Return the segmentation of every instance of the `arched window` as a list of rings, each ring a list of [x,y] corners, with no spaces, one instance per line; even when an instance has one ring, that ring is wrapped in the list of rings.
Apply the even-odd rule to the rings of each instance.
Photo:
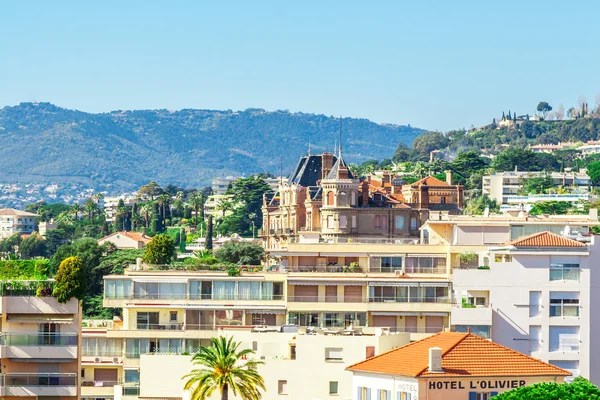
[[[356,204],[356,192],[353,191],[351,194],[351,206],[355,206]]]
[[[347,205],[347,199],[346,192],[340,192],[338,196],[338,206],[343,206]]]
[[[329,191],[327,194],[327,205],[334,205],[334,193],[333,191]]]

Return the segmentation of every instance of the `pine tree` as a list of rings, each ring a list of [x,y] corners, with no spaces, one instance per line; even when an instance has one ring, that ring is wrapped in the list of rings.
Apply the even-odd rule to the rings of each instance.
[[[502,117],[502,121],[505,121],[506,117],[505,118],[505,114],[503,110]]]

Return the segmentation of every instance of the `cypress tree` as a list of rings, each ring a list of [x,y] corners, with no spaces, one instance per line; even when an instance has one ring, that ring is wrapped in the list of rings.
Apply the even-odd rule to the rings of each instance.
[[[212,250],[213,248],[212,235],[213,237],[213,224],[212,215],[208,215],[207,228],[206,234],[205,249],[208,250]]]

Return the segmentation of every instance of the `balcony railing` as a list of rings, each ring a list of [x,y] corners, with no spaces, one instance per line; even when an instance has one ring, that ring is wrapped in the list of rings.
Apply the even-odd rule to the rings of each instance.
[[[446,265],[442,265],[438,266],[429,267],[421,266],[405,266],[404,268],[404,272],[408,274],[445,274],[446,272]]]
[[[3,375],[3,384],[8,387],[11,386],[78,386],[77,380],[78,376],[74,373],[9,373]]]
[[[199,331],[216,330],[218,327],[218,325],[210,324],[185,324],[184,330],[185,328],[186,332],[188,330]]]
[[[442,332],[446,330],[446,326],[427,326],[425,327],[403,327],[405,328],[393,327],[389,328],[389,331],[393,333],[401,332],[412,333],[437,333]]]
[[[369,298],[369,302],[376,303],[437,303],[446,304],[450,303],[450,298],[445,296],[441,297],[395,297],[377,296],[373,296]]]
[[[320,273],[363,273],[367,269],[360,266],[334,265],[320,265],[318,266],[280,266],[278,270],[282,271],[304,273],[322,272]]]
[[[83,381],[81,384],[82,387],[113,387],[120,384],[120,382],[116,381]]]
[[[83,349],[82,352],[82,356],[87,357],[120,357],[123,355],[123,351],[120,349],[116,349],[107,348],[103,349]]]
[[[183,330],[183,324],[181,323],[157,324],[143,323],[137,323],[137,329],[140,330]]]
[[[146,299],[159,300],[243,300],[278,301],[284,299],[284,296],[279,294],[268,295],[260,294],[195,294],[173,294],[169,293],[159,294],[143,294],[135,293],[137,294],[113,296],[105,296],[105,299],[118,300]]]
[[[63,334],[43,333],[39,334],[17,333],[4,333],[1,338],[2,345],[15,346],[76,346],[78,343],[78,338],[77,334]]]

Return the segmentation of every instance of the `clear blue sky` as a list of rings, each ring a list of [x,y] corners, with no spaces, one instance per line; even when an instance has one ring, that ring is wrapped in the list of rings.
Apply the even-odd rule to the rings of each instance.
[[[406,124],[431,129],[447,130],[486,123],[506,109],[531,114],[540,100],[568,108],[584,95],[591,106],[600,92],[599,1],[387,1],[198,1],[16,1],[2,3],[0,14],[0,106],[27,101],[49,101],[60,106],[94,112],[119,109],[182,108],[237,109],[255,107],[369,118],[378,122]]]

